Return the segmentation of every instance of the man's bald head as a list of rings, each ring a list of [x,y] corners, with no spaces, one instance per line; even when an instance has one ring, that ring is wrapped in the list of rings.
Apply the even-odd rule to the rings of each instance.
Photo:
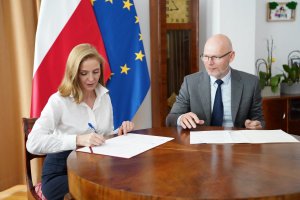
[[[232,45],[231,40],[225,35],[221,34],[217,34],[215,35],[214,35],[208,39],[205,45],[204,50],[204,52],[206,48],[210,48],[211,46],[216,47],[218,47],[220,51],[232,51]]]
[[[206,70],[210,76],[212,76],[218,79],[220,79],[224,77],[228,73],[230,69],[229,65],[233,60],[235,56],[235,54],[232,48],[232,44],[229,38],[226,36],[222,34],[216,34],[208,39],[205,45],[202,59],[204,63]]]

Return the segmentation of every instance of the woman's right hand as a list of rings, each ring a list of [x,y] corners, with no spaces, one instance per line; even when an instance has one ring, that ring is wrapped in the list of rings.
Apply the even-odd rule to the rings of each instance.
[[[106,142],[105,141],[105,140],[103,136],[95,133],[88,133],[90,134],[77,135],[76,140],[76,145],[79,146],[88,146],[86,147],[94,146],[98,146]]]

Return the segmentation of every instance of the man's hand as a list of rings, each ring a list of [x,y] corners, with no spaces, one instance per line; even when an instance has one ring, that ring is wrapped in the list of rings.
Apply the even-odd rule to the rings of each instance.
[[[251,120],[247,119],[245,122],[245,127],[249,129],[261,129],[262,127],[261,122],[256,120]]]
[[[186,128],[190,129],[192,128],[196,128],[196,124],[200,124],[198,125],[204,124],[204,121],[203,120],[199,120],[199,119],[195,113],[191,112],[188,113],[184,114],[183,114],[180,119],[180,124],[182,127],[182,128],[186,129]]]

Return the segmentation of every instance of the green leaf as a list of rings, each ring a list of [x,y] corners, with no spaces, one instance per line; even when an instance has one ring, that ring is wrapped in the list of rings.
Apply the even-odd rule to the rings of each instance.
[[[294,83],[299,82],[300,74],[300,69],[298,65],[297,64],[293,64],[290,66],[285,64],[284,63],[283,68],[286,73],[284,73],[282,74],[283,78],[282,82],[287,83],[289,84],[287,85],[292,85]]]
[[[266,79],[267,73],[262,71],[260,71],[259,74],[260,79]]]
[[[266,86],[266,82],[264,80],[260,79],[259,82],[261,90],[262,89]]]
[[[292,68],[290,72],[290,77],[293,82],[296,82],[297,75],[297,71],[296,70]]]
[[[280,74],[276,74],[278,75],[273,76],[270,80],[271,89],[273,93],[277,92],[279,87],[279,84],[281,80],[282,75]]]
[[[283,75],[279,74],[278,75],[271,77],[270,82],[271,87],[275,87],[279,85],[281,78],[281,76]]]
[[[260,71],[259,74],[259,81],[261,89],[265,88],[263,87],[267,85],[267,79],[268,81],[267,77],[267,73],[265,72]]]
[[[283,64],[283,68],[285,72],[289,73],[290,69],[289,65]]]

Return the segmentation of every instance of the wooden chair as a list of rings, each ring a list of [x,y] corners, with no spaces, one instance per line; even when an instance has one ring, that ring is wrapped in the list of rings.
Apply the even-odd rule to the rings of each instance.
[[[27,151],[26,146],[26,142],[29,134],[37,118],[22,118],[23,125],[24,139],[25,143],[24,148],[25,146],[25,155],[26,175],[26,179],[27,185],[28,195],[27,195],[29,200],[42,200],[41,192],[40,188],[36,188],[36,187],[40,187],[40,184],[34,185],[33,184],[31,169],[31,160],[36,159],[34,158],[40,159],[43,161],[45,157],[45,155],[34,155]],[[39,191],[40,191],[40,192],[37,192],[36,189]]]
[[[25,145],[24,144],[25,150],[25,156],[26,164],[25,162],[26,168],[26,177],[27,187],[28,193],[27,191],[28,200],[42,200],[46,198],[42,196],[41,189],[41,184],[39,183],[35,185],[33,185],[32,175],[31,170],[31,160],[35,159],[39,159],[43,161],[44,161],[45,155],[34,155],[27,151],[26,146],[26,142],[29,134],[37,118],[22,118],[23,126],[24,137]],[[71,194],[69,193],[68,193],[64,196],[64,200],[74,200]]]

